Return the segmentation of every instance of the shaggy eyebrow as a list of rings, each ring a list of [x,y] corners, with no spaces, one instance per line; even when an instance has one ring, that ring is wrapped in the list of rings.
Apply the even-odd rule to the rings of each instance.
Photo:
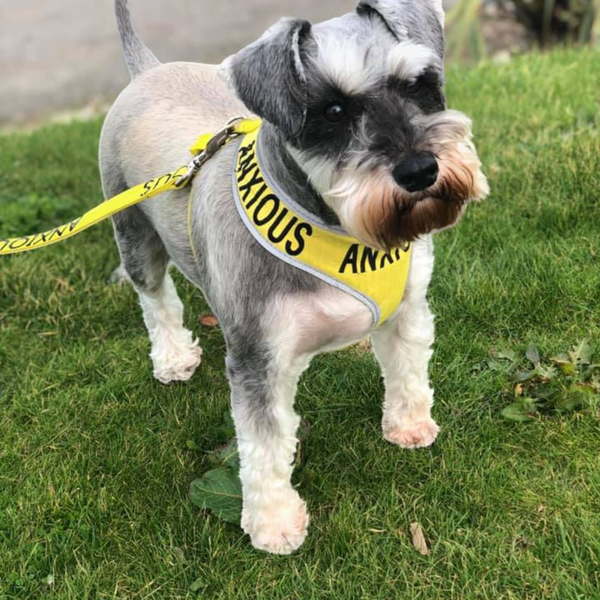
[[[402,80],[412,81],[417,78],[426,70],[437,63],[437,57],[434,51],[425,45],[408,41],[404,41],[397,45],[390,53],[388,57],[388,70],[389,74]]]

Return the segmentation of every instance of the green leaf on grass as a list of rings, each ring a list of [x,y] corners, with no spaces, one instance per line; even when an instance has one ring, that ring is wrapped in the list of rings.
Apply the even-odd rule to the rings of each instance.
[[[190,591],[194,593],[198,592],[202,590],[207,587],[207,585],[203,578],[197,578],[190,586]]]
[[[496,354],[497,358],[514,362],[518,359],[517,358],[516,352],[512,350],[503,350],[501,351],[500,351]]]
[[[581,398],[580,397],[568,394],[563,394],[558,400],[555,405],[556,410],[562,412],[572,412],[576,410],[582,406]]]
[[[201,478],[192,482],[190,493],[190,499],[197,506],[203,510],[208,510],[212,512],[219,518],[229,523],[239,525],[241,520],[242,502],[242,486],[237,472],[226,468],[219,468],[208,472]]]
[[[506,366],[502,363],[496,360],[492,359],[491,359],[487,361],[487,363],[488,368],[492,371],[501,371],[506,369]]]
[[[559,368],[564,375],[571,376],[575,375],[576,371],[576,367],[575,366],[567,354],[562,353],[550,359],[554,364],[558,365]]]
[[[587,386],[583,386],[574,384],[567,389],[560,397],[556,403],[556,409],[562,412],[572,412],[579,409],[589,407],[591,398],[595,395],[594,390]]]
[[[545,385],[531,385],[528,392],[531,397],[539,401],[540,400],[547,402],[555,396],[556,391],[552,389]]]
[[[536,369],[529,371],[518,371],[514,374],[513,379],[516,382],[523,382],[531,380],[536,374]]]
[[[535,344],[531,343],[528,347],[526,352],[526,356],[531,363],[537,368],[540,364],[540,357],[539,352]]]
[[[551,366],[544,366],[539,363],[535,370],[536,376],[541,379],[547,381],[554,379],[557,373],[555,367]]]
[[[523,400],[514,403],[506,407],[502,410],[501,414],[505,419],[518,422],[528,421],[533,419],[538,410],[535,400],[528,398],[523,398]]]
[[[573,348],[569,355],[573,364],[585,366],[591,364],[592,354],[592,349],[589,343],[584,339],[575,346]]]
[[[208,454],[208,458],[212,465],[216,465],[229,467],[237,471],[239,468],[239,456],[237,448],[237,441],[235,437],[223,445]]]

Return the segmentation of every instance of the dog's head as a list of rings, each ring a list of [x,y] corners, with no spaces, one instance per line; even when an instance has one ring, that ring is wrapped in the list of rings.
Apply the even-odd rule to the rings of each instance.
[[[356,12],[313,26],[305,20],[283,19],[258,40],[227,60],[222,68],[238,96],[248,108],[278,129],[292,155],[313,186],[338,217],[344,229],[368,245],[386,250],[399,247],[425,233],[449,228],[458,222],[468,201],[487,196],[488,185],[471,138],[471,122],[463,113],[446,110],[443,69],[444,41],[442,0],[360,0]]]

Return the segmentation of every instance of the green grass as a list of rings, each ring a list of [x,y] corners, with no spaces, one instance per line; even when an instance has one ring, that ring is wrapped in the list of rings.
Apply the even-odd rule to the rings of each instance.
[[[206,456],[220,441],[218,431],[229,397],[223,365],[224,343],[219,330],[202,328],[197,317],[207,309],[198,292],[178,277],[189,326],[200,334],[205,352],[201,368],[188,385],[164,387],[152,379],[148,342],[133,289],[104,285],[119,258],[106,222],[69,242],[27,255],[0,259],[0,598],[103,599],[113,598],[294,599],[600,599],[600,430],[598,413],[574,413],[517,425],[500,418],[509,385],[504,375],[485,366],[493,349],[509,348],[523,353],[531,340],[548,356],[564,350],[586,336],[600,352],[600,68],[600,53],[585,51],[528,56],[502,66],[485,64],[472,70],[451,69],[448,88],[449,103],[473,116],[478,144],[494,193],[485,203],[471,207],[461,226],[437,238],[437,265],[430,297],[437,317],[437,341],[431,376],[436,390],[435,417],[444,429],[432,449],[408,453],[383,442],[379,422],[383,386],[373,358],[357,348],[317,358],[300,385],[296,407],[313,425],[306,446],[309,476],[301,491],[313,516],[307,543],[292,557],[273,557],[253,550],[241,530],[200,512],[188,500],[189,483],[210,468]],[[35,232],[68,220],[101,199],[96,153],[101,122],[90,122],[0,138],[0,237]],[[412,548],[408,529],[413,520],[422,524],[432,552],[423,557]]]

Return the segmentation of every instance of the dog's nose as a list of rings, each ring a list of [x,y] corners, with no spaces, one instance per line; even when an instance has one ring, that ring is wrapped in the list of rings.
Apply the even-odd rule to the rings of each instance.
[[[412,156],[406,159],[393,169],[393,177],[398,184],[409,192],[413,192],[422,191],[433,185],[436,181],[438,176],[439,170],[437,161],[431,153],[424,153]]]

